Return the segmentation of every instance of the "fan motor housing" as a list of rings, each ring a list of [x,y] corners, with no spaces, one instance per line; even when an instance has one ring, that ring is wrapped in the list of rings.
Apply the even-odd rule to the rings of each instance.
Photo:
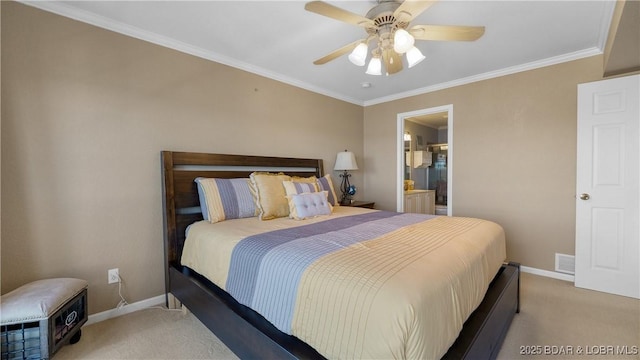
[[[398,28],[405,28],[410,24],[407,22],[403,22],[396,18],[394,14],[396,10],[401,4],[403,0],[379,0],[377,5],[372,8],[367,12],[366,17],[372,20],[375,24],[375,28],[366,29],[370,35],[379,34],[392,31]]]
[[[367,13],[366,17],[374,21],[377,26],[387,25],[391,24],[396,21],[394,14],[395,11],[400,5],[402,3],[392,0],[390,1],[379,1],[379,4],[370,9]]]

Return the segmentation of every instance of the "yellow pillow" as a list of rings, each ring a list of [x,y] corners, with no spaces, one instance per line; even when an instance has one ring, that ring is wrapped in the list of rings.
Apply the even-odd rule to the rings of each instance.
[[[284,186],[282,181],[289,181],[291,177],[282,173],[278,174],[263,172],[253,172],[250,176],[252,194],[259,212],[259,220],[268,220],[276,218],[289,216],[289,207]]]
[[[308,183],[314,183],[314,185],[317,181],[318,180],[316,176],[304,177],[296,176],[292,176],[291,179],[291,181],[295,182]]]

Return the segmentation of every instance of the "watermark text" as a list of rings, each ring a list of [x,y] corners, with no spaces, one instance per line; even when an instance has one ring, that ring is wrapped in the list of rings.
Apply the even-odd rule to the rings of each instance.
[[[640,350],[637,345],[556,345],[522,345],[519,349],[519,355],[556,355],[560,356],[565,355],[572,355],[611,356],[635,356],[639,354]]]

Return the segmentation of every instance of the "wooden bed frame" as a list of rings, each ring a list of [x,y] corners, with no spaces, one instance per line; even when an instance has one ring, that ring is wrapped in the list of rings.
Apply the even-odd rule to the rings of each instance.
[[[323,177],[323,163],[321,159],[311,159],[215,154],[163,151],[161,155],[162,161],[165,268],[165,282],[168,307],[171,294],[191,312],[240,358],[313,359],[323,359],[321,355],[311,347],[295,337],[282,333],[256,312],[238,303],[227,293],[194,271],[179,264],[185,239],[185,231],[189,224],[202,219],[197,190],[194,179],[198,177],[237,178],[248,177],[252,171],[282,171],[290,175]],[[466,322],[460,335],[443,359],[495,359],[514,315],[519,311],[519,263],[504,264],[492,282],[483,301]]]

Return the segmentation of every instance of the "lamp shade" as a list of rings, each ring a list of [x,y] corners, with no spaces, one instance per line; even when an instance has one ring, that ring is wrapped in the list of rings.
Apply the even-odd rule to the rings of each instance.
[[[399,28],[401,29],[397,29],[394,35],[394,49],[398,54],[402,54],[406,52],[411,49],[414,45],[415,40],[413,36],[409,34],[406,30]]]
[[[357,170],[358,168],[355,157],[354,153],[346,150],[337,154],[334,170]]]
[[[366,74],[373,75],[382,75],[381,70],[381,61],[379,57],[373,57],[370,61],[367,69]]]
[[[418,48],[414,46],[409,50],[406,54],[408,65],[409,69],[410,68],[416,65],[425,59],[425,57],[420,51]]]
[[[348,58],[354,64],[358,66],[364,66],[365,64],[367,53],[368,47],[366,43],[362,42],[356,46]]]

